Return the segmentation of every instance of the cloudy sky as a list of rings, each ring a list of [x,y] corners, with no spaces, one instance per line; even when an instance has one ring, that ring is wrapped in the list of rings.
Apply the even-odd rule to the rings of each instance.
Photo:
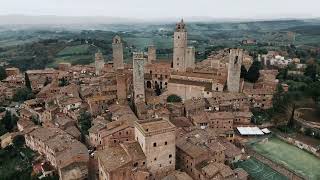
[[[69,16],[108,16],[115,17],[138,18],[148,19],[157,18],[184,17],[201,17],[224,18],[283,18],[290,17],[309,18],[320,17],[320,0],[0,0],[0,15],[14,14],[33,15],[46,15]]]

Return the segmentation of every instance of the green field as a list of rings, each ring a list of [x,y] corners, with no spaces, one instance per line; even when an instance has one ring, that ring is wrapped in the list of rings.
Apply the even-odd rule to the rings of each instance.
[[[269,138],[268,142],[262,143],[255,143],[251,145],[254,150],[278,163],[283,165],[292,170],[306,177],[311,180],[320,180],[320,159],[309,153],[285,142],[275,137],[271,137],[273,138]]]
[[[257,180],[288,180],[288,178],[275,171],[267,165],[264,164],[254,158],[251,157],[250,159],[240,162],[236,163],[235,166],[244,169],[249,174],[252,179]]]
[[[88,54],[89,52],[89,48],[90,46],[86,44],[81,44],[83,45],[69,46],[68,46],[58,53],[57,55],[60,56],[77,55],[80,54]]]

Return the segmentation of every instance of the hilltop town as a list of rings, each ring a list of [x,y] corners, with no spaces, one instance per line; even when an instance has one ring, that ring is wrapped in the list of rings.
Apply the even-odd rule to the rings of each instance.
[[[302,175],[259,154],[247,143],[254,137],[263,143],[273,136],[270,127],[288,122],[278,121],[261,124],[254,123],[256,110],[265,111],[273,108],[280,87],[283,93],[289,91],[290,85],[279,81],[278,77],[282,68],[294,65],[296,69],[287,73],[302,74],[308,66],[295,57],[287,59],[278,52],[270,51],[255,58],[247,50],[239,48],[227,48],[213,52],[205,59],[196,62],[196,48],[188,45],[188,25],[182,20],[176,24],[173,37],[173,56],[170,60],[157,58],[157,47],[151,43],[145,51],[132,52],[132,63],[125,63],[123,39],[119,34],[112,38],[112,61],[107,61],[104,54],[98,49],[94,56],[94,63],[87,65],[72,65],[66,62],[60,62],[56,68],[34,69],[23,72],[17,67],[5,68],[6,78],[0,82],[0,103],[6,105],[0,116],[12,120],[5,125],[12,126],[10,130],[1,136],[1,148],[15,146],[17,141],[22,141],[25,148],[31,149],[34,154],[28,162],[32,167],[34,176],[46,177],[55,176],[62,180],[80,179],[123,180],[243,180],[252,178],[252,173],[235,164],[246,160],[251,156],[269,167],[276,175],[289,177],[289,179],[306,179]],[[258,63],[265,67],[257,70],[255,82],[246,81],[243,76],[243,67],[247,70]],[[318,124],[302,124],[307,122],[300,120],[301,124],[312,128],[315,133],[319,132]],[[319,147],[314,147],[302,140],[315,155],[319,154]],[[246,39],[245,44],[257,43]],[[298,112],[296,120],[303,117]]]

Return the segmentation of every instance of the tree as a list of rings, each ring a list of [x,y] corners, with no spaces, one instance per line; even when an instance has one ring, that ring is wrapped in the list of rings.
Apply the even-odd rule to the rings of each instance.
[[[173,94],[171,96],[170,94],[167,98],[167,102],[182,102],[182,98],[180,96]]]
[[[13,143],[16,147],[20,148],[23,147],[24,143],[25,145],[25,139],[23,135],[18,135],[13,138]]]
[[[0,66],[0,81],[5,79],[7,76],[5,70],[6,69],[2,66]]]
[[[14,95],[12,100],[18,102],[22,102],[27,100],[35,98],[34,97],[34,95],[31,90],[25,87],[26,88],[20,88],[17,90],[16,91]]]
[[[1,123],[3,123],[5,129],[10,132],[10,131],[14,130],[13,129],[16,125],[18,118],[10,112],[8,111],[6,111],[6,113],[2,120],[1,119]]]
[[[254,83],[258,80],[260,75],[259,71],[261,68],[261,62],[257,61],[254,61],[250,68],[249,68],[248,72],[245,77],[245,81],[246,80],[250,82]]]
[[[316,103],[320,101],[320,82],[313,82],[315,83],[311,83],[308,88],[307,91],[308,95],[313,98],[313,99]]]
[[[80,130],[83,136],[84,135],[88,135],[89,133],[88,131],[91,127],[92,115],[88,112],[84,111],[83,110],[80,114],[78,121],[79,122]]]
[[[59,81],[59,87],[61,87],[69,85],[69,84],[68,80],[64,77]]]
[[[313,81],[316,81],[317,75],[317,71],[318,67],[317,64],[308,64],[305,70],[305,71],[304,75],[309,77],[312,78]]]

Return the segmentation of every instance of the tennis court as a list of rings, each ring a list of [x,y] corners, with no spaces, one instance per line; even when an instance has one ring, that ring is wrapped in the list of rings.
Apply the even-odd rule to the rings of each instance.
[[[250,159],[236,163],[235,166],[243,169],[255,180],[288,180],[288,178],[279,173],[275,171],[267,165],[264,164],[256,159],[252,157]]]
[[[270,137],[267,141],[263,142],[258,142],[251,144],[252,148],[257,152],[270,159],[277,163],[281,164],[294,171],[306,177],[311,180],[320,180],[320,159],[315,156],[309,153],[283,141],[276,137]]]

